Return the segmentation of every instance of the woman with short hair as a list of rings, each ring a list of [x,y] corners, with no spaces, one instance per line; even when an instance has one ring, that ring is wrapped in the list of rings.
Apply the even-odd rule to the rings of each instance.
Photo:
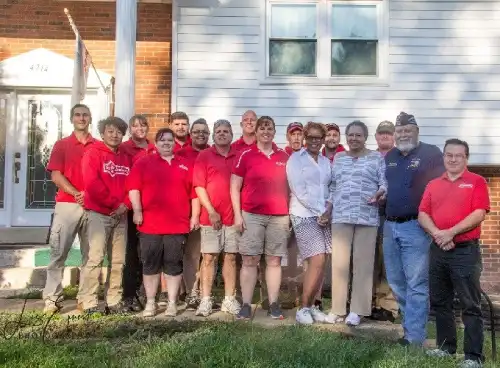
[[[384,157],[378,152],[369,150],[366,146],[368,127],[362,121],[353,121],[346,128],[347,143],[349,147],[349,151],[337,153],[332,167],[332,179],[330,190],[333,200],[332,223],[332,286],[332,308],[329,318],[336,322],[341,322],[346,314],[351,253],[352,251],[352,290],[350,304],[350,314],[344,319],[347,325],[355,326],[359,325],[362,316],[371,316],[371,310],[374,260],[377,231],[379,220],[379,211],[377,203],[385,194],[387,190]]]
[[[326,128],[320,123],[309,122],[304,128],[305,147],[290,157],[287,166],[287,177],[291,192],[290,209],[290,216],[298,247],[301,257],[307,263],[303,283],[303,291],[300,309],[296,312],[296,321],[301,324],[311,324],[315,322],[327,322],[326,315],[314,305],[315,297],[321,287],[324,276],[326,254],[331,253],[331,231],[329,227],[332,204],[329,198],[329,187],[331,180],[331,167],[329,159],[321,154],[321,150],[326,134]]]

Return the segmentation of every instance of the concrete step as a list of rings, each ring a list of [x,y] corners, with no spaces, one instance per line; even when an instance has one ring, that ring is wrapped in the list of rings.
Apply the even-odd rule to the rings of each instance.
[[[48,231],[49,227],[13,227],[9,228],[0,228],[0,245],[9,245],[32,244],[47,244]]]

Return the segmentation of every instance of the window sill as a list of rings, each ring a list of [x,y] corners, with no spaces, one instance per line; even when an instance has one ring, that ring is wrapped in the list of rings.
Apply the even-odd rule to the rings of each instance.
[[[319,79],[315,77],[268,77],[260,80],[259,84],[263,86],[270,85],[298,85],[321,86],[370,86],[389,87],[389,82],[387,79],[377,78],[341,78]]]

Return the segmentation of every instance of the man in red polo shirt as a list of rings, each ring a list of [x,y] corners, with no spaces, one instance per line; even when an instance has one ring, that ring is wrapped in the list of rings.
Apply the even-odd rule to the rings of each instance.
[[[256,144],[250,148],[243,151],[236,161],[231,178],[230,190],[236,226],[242,234],[239,246],[239,252],[242,256],[243,262],[240,278],[243,303],[238,319],[247,319],[251,318],[251,303],[257,278],[257,268],[262,255],[266,255],[266,281],[269,303],[269,309],[268,314],[274,319],[282,319],[283,315],[278,303],[279,292],[281,283],[281,258],[286,256],[289,233],[288,203],[289,199],[288,183],[286,173],[286,163],[289,156],[285,151],[278,148],[273,142],[276,131],[273,119],[264,115],[256,122]]]
[[[293,152],[300,151],[304,144],[304,138],[303,127],[302,123],[298,122],[293,122],[288,125],[287,130],[287,138],[288,144],[285,148],[286,153],[290,156]]]
[[[199,218],[201,207],[198,199],[193,199],[193,214],[192,218],[195,222],[193,225],[193,231],[189,234],[184,253],[183,275],[185,292],[187,296],[186,301],[188,310],[196,310],[200,303],[199,280],[199,273],[201,254],[200,246],[201,240],[199,225]],[[186,159],[192,169],[200,152],[208,148],[208,140],[210,135],[210,131],[207,123],[205,119],[201,118],[193,122],[190,131],[191,143],[176,152],[176,156],[182,157]]]
[[[187,146],[191,145],[191,138],[189,134],[189,118],[187,114],[183,112],[175,112],[171,114],[170,121],[170,129],[174,132],[175,140],[174,153]]]
[[[112,313],[123,312],[125,308],[122,301],[122,274],[125,261],[127,228],[127,212],[130,206],[125,185],[132,165],[130,157],[119,148],[126,133],[128,126],[122,119],[115,117],[109,117],[98,122],[98,130],[103,141],[96,141],[91,149],[86,152],[82,160],[82,172],[84,191],[84,206],[87,211],[88,221],[89,251],[88,259],[82,268],[78,296],[78,309],[87,314],[99,313],[98,304],[98,298],[99,280],[105,255],[107,255],[110,269],[106,281],[107,286],[105,295],[106,311]]]
[[[231,146],[233,134],[230,122],[226,120],[219,120],[215,122],[213,136],[214,146],[200,153],[195,164],[193,183],[198,197],[202,205],[202,209],[200,221],[201,225],[201,250],[203,254],[203,258],[201,270],[202,286],[202,299],[195,315],[206,316],[211,315],[213,305],[211,297],[211,293],[217,259],[220,253],[224,252],[223,272],[225,293],[225,297],[222,303],[221,310],[236,316],[240,310],[240,306],[235,297],[236,285],[236,255],[238,251],[238,243],[239,234],[234,224],[234,218],[230,195],[230,180],[232,168],[237,157],[236,152]]]
[[[486,181],[482,176],[467,171],[469,148],[467,143],[458,139],[446,140],[444,151],[444,163],[446,171],[442,176],[429,182],[420,203],[418,220],[423,228],[432,236],[433,242],[431,246],[429,273],[431,307],[436,313],[437,349],[428,351],[428,355],[440,357],[454,355],[457,349],[457,338],[453,303],[455,292],[460,301],[464,326],[464,348],[465,360],[461,363],[462,367],[480,367],[483,360],[483,322],[481,310],[481,295],[480,278],[482,269],[480,244],[481,224],[490,208],[489,194]]]
[[[241,151],[248,148],[254,144],[256,140],[255,135],[255,131],[257,116],[255,112],[251,110],[247,110],[242,116],[240,124],[242,131],[242,135],[239,139],[232,143],[232,148],[237,151]]]
[[[45,304],[44,312],[53,313],[61,309],[62,287],[61,283],[66,259],[77,234],[80,240],[80,248],[82,255],[82,263],[86,262],[88,251],[87,218],[83,206],[84,192],[81,168],[81,161],[86,150],[93,145],[94,141],[88,130],[92,119],[90,110],[86,105],[78,104],[72,107],[70,114],[74,130],[70,136],[57,141],[53,148],[47,168],[51,173],[51,179],[58,188],[50,237],[50,260],[47,270],[46,284],[43,293]]]
[[[327,134],[325,138],[325,145],[321,153],[328,158],[333,162],[335,154],[339,152],[345,151],[344,145],[340,144],[341,137],[340,130],[337,124],[331,123],[325,125],[327,129]]]
[[[191,229],[192,200],[196,197],[192,184],[192,169],[186,159],[173,155],[173,148],[175,143],[173,131],[167,127],[158,131],[155,138],[157,154],[144,157],[137,161],[133,168],[127,184],[134,214],[134,221],[137,225],[140,235],[141,260],[143,264],[143,277],[147,300],[143,313],[143,317],[153,317],[156,313],[157,308],[155,299],[158,289],[161,273],[166,274],[168,289],[168,302],[165,315],[172,317],[177,315],[176,301],[182,280],[183,266],[183,254],[187,236]]]
[[[142,269],[139,257],[139,241],[136,226],[133,221],[133,214],[131,210],[128,212],[127,241],[126,259],[123,273],[123,295],[125,311],[137,312],[141,310],[142,306],[138,299],[138,295],[142,284]],[[140,158],[147,154],[154,152],[155,148],[154,144],[150,143],[147,137],[149,129],[149,125],[146,117],[142,115],[134,115],[129,121],[129,126],[130,138],[121,144],[120,149],[129,155],[133,164]]]

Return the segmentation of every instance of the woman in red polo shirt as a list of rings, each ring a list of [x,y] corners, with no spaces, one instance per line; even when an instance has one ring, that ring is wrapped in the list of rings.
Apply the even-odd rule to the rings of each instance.
[[[191,214],[191,205],[195,196],[192,184],[192,169],[187,160],[173,155],[174,135],[172,129],[164,128],[158,131],[155,138],[155,143],[158,154],[145,156],[136,162],[132,169],[128,183],[129,196],[132,203],[134,221],[139,231],[143,277],[147,300],[143,316],[148,317],[155,316],[156,308],[155,298],[160,280],[160,273],[165,272],[168,286],[168,304],[165,312],[165,316],[175,316],[177,312],[176,304],[179,288],[182,280],[183,264],[183,254],[187,236],[192,227]]]
[[[284,150],[278,148],[273,142],[276,131],[273,119],[263,115],[256,123],[256,144],[242,152],[234,167],[231,179],[231,197],[235,219],[235,224],[242,234],[239,246],[239,252],[242,256],[243,263],[240,276],[243,305],[238,315],[238,319],[249,319],[251,315],[251,302],[257,278],[257,268],[262,254],[266,254],[266,282],[270,306],[268,312],[271,317],[277,319],[284,319],[278,303],[278,299],[281,281],[281,258],[287,254],[287,244],[290,231],[289,226],[288,206],[289,194],[286,171],[286,163],[289,157]]]

